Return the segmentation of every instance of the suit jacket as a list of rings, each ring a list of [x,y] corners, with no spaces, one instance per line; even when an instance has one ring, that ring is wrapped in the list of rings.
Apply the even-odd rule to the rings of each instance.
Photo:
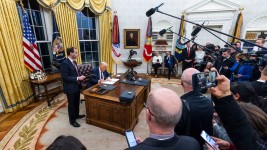
[[[177,124],[175,128],[175,133],[178,135],[185,135],[193,137],[201,144],[204,144],[205,142],[200,135],[200,134],[202,130],[206,131],[209,135],[213,135],[213,129],[211,124],[213,117],[213,105],[211,99],[210,99],[200,93],[201,92],[192,91],[181,96],[181,99],[186,100],[189,105],[190,110],[186,109],[182,109],[182,115],[180,120]],[[183,108],[186,108],[185,104],[183,102]]]
[[[188,53],[187,46],[186,48],[182,50],[182,55],[183,63],[185,59],[188,60],[192,60],[193,63],[195,56],[195,50],[192,48],[190,48],[190,54],[188,57]]]
[[[61,75],[63,82],[63,90],[65,94],[77,94],[75,93],[80,92],[80,88],[79,84],[77,80],[78,75],[74,66],[70,60],[69,58],[68,58],[64,60],[61,65]]]
[[[175,136],[169,139],[163,140],[159,140],[151,138],[148,138],[144,140],[144,141],[137,145],[127,149],[132,150],[200,150],[200,147],[198,143],[194,138],[186,136],[179,136],[175,135]]]
[[[166,56],[164,57],[165,67],[171,68],[170,67],[174,68],[174,66],[176,63],[175,57],[172,55],[170,55],[171,63],[172,61],[172,66],[169,66],[168,60],[170,60],[167,58],[170,58]]]
[[[230,78],[231,74],[231,71],[227,69],[224,69],[223,65],[224,66],[228,66],[226,67],[231,68],[234,64],[236,60],[232,57],[230,57],[227,59],[225,61],[223,57],[219,57],[216,61],[214,65],[215,69],[216,68],[220,75],[224,75],[228,78]]]
[[[237,150],[264,150],[267,148],[263,141],[252,127],[245,115],[237,103],[233,98],[234,97],[230,95],[219,99],[214,98],[213,101],[215,104],[215,109],[221,120],[229,136],[233,143],[236,147]]]
[[[87,88],[88,88],[98,83],[98,80],[100,80],[100,76],[99,73],[100,75],[99,71],[99,67],[94,67],[96,68],[92,69],[90,76],[89,81],[87,84]],[[103,73],[104,77],[104,79],[108,79],[106,78],[111,77],[109,73],[105,70]]]

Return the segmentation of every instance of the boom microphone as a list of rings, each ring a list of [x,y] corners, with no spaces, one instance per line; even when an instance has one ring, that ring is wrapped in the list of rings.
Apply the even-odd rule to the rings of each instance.
[[[160,36],[164,36],[162,35],[164,34],[168,31],[166,30],[170,30],[173,26],[170,27],[166,29],[163,29],[159,32]]]
[[[160,36],[164,36],[162,35],[165,34],[167,30],[165,29],[163,29],[159,32]]]
[[[200,32],[201,28],[200,26],[197,26],[193,31],[191,34],[191,36],[195,36]],[[205,22],[203,22],[202,25],[203,26]]]
[[[160,7],[165,3],[161,3],[160,5],[154,8],[152,8],[146,12],[146,16],[149,17],[155,13],[158,9]]]

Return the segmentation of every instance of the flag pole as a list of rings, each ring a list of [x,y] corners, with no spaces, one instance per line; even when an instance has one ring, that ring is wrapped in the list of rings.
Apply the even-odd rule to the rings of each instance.
[[[147,62],[147,71],[146,75],[149,75],[148,70],[148,63],[150,62]]]

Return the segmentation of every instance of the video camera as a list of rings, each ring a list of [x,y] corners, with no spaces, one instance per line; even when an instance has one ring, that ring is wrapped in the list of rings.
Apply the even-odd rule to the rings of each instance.
[[[243,54],[246,55],[250,61],[251,62],[256,64],[257,66],[264,67],[267,65],[267,50],[266,52],[264,51],[259,51],[255,53],[247,53]]]

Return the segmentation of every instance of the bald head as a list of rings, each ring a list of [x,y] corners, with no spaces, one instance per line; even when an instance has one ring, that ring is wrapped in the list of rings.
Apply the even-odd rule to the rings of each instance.
[[[182,103],[180,98],[174,91],[164,88],[159,88],[157,89],[152,91],[149,95],[147,99],[147,106],[153,114],[154,115],[156,124],[161,127],[168,128],[174,128],[174,127],[180,119],[182,111]]]
[[[185,70],[184,70],[182,74],[181,80],[182,84],[183,87],[185,92],[192,91],[193,87],[192,89],[192,75],[196,73],[199,73],[199,71],[193,68],[189,68]]]

